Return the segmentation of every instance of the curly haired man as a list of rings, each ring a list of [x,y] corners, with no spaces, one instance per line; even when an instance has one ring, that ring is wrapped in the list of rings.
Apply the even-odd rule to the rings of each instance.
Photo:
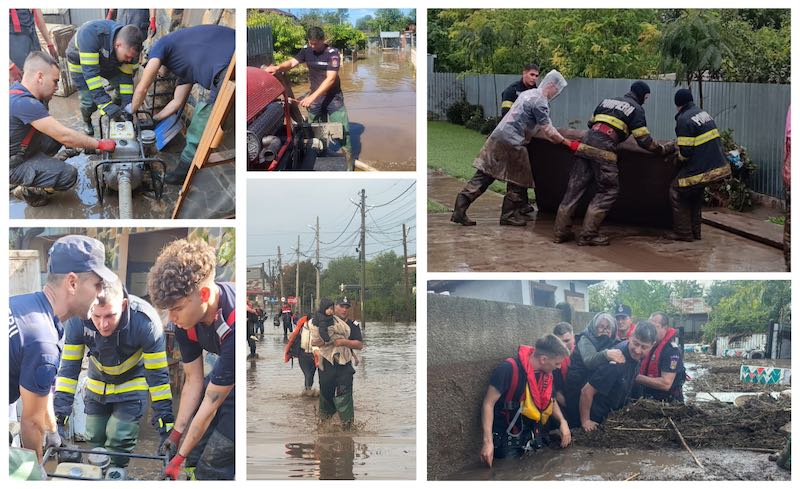
[[[176,240],[164,248],[149,273],[148,286],[151,301],[158,308],[167,310],[170,323],[175,326],[175,337],[181,352],[185,379],[181,394],[180,405],[174,428],[158,450],[160,455],[168,454],[171,460],[164,472],[168,479],[177,480],[182,464],[186,462],[187,470],[194,478],[204,480],[233,480],[235,471],[235,288],[233,283],[215,282],[216,257],[214,249],[203,241]],[[215,354],[218,358],[210,374],[204,380],[203,351]]]

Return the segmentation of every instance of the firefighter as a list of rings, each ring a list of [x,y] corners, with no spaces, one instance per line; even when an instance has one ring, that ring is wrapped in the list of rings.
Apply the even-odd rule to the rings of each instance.
[[[678,170],[670,188],[670,200],[673,218],[673,231],[665,235],[669,240],[691,241],[701,239],[701,218],[704,190],[707,184],[724,178],[730,175],[730,166],[724,154],[719,131],[712,117],[694,104],[691,92],[687,89],[679,89],[675,94],[674,100],[677,110],[675,131],[677,136],[678,158]]]
[[[64,344],[64,330],[62,322],[74,316],[85,318],[101,291],[104,280],[117,280],[116,275],[104,265],[105,249],[101,242],[88,237],[70,235],[58,239],[48,251],[47,276],[42,290],[31,294],[12,296],[9,303],[9,402],[13,405],[20,398],[23,405],[20,423],[20,437],[22,446],[36,452],[40,463],[43,455],[42,442],[46,440],[46,447],[57,447],[62,445],[57,426],[50,395],[56,376]]]
[[[180,349],[185,377],[175,426],[159,447],[159,454],[168,456],[170,461],[163,475],[177,481],[184,461],[190,477],[202,480],[234,480],[235,470],[235,287],[233,283],[215,282],[216,251],[202,240],[193,241],[177,240],[164,248],[149,273],[148,291],[155,306],[168,311],[170,323],[174,326],[175,339]],[[211,373],[204,380],[204,351],[216,355]]]
[[[503,201],[499,225],[525,226],[527,222],[519,213],[527,201],[527,189],[534,186],[527,146],[534,134],[540,133],[548,140],[555,144],[562,144],[573,150],[573,142],[563,137],[552,124],[549,114],[549,104],[563,89],[568,83],[558,71],[552,70],[545,77],[539,88],[526,91],[521,94],[508,113],[490,135],[473,163],[476,173],[457,196],[451,221],[466,226],[474,226],[476,222],[468,218],[466,212],[471,203],[484,193],[495,180],[506,181],[507,191]]]
[[[643,81],[637,81],[632,84],[628,93],[620,97],[606,98],[597,106],[589,123],[589,129],[580,141],[585,145],[595,148],[597,155],[591,158],[583,155],[576,155],[565,194],[559,206],[554,225],[554,243],[563,243],[575,237],[571,229],[573,215],[582,197],[591,183],[595,182],[597,190],[588,207],[583,222],[583,229],[577,240],[578,245],[601,246],[609,244],[609,237],[599,234],[599,229],[606,215],[616,200],[619,192],[619,185],[616,149],[619,144],[632,135],[641,148],[660,155],[665,155],[674,149],[667,145],[658,144],[652,138],[647,127],[644,110],[642,106],[650,95],[650,87]]]
[[[163,77],[171,72],[178,80],[172,99],[166,106],[153,117],[156,122],[163,120],[183,109],[195,83],[210,91],[207,101],[197,101],[186,134],[186,141],[177,166],[165,175],[164,182],[168,184],[179,185],[184,182],[213,108],[219,90],[226,71],[231,62],[235,48],[235,29],[217,25],[199,25],[177,30],[162,37],[155,42],[150,49],[147,62],[135,91],[131,105],[126,107],[126,112],[135,113],[144,102],[147,91],[160,73]]]
[[[47,104],[55,92],[60,76],[58,65],[50,55],[40,51],[32,51],[25,60],[23,80],[10,86],[9,97],[9,113],[10,117],[9,138],[10,157],[9,164],[9,181],[14,196],[34,207],[46,205],[55,191],[64,191],[73,187],[77,181],[77,169],[63,161],[68,155],[58,150],[63,145],[69,148],[82,148],[104,151],[114,151],[116,145],[112,139],[97,140],[66,127],[49,114]]]
[[[133,94],[133,79],[142,47],[143,35],[135,25],[122,25],[109,20],[97,20],[84,23],[69,42],[66,54],[72,80],[79,92],[81,117],[84,123],[84,132],[91,136],[94,132],[91,116],[97,110],[103,115],[113,119],[123,115],[122,108],[131,101]],[[103,81],[105,79],[118,92],[118,96],[112,97],[106,92]]]
[[[132,453],[137,443],[140,419],[144,416],[148,403],[148,391],[154,414],[151,423],[164,441],[174,424],[174,419],[163,328],[159,316],[150,304],[126,291],[120,280],[103,282],[103,293],[91,310],[88,319],[74,317],[65,325],[65,343],[56,383],[54,405],[59,432],[65,439],[68,420],[72,413],[73,402],[84,357],[88,356],[88,377],[84,402],[87,438],[91,447],[102,447],[113,452]],[[128,465],[129,457],[112,457],[113,466],[124,467]]]
[[[10,84],[20,80],[25,61],[29,53],[41,49],[36,31],[37,27],[45,41],[49,53],[54,59],[58,59],[58,55],[45,23],[40,9],[13,9],[8,10],[10,15],[9,34],[9,55],[10,59],[9,76]]]

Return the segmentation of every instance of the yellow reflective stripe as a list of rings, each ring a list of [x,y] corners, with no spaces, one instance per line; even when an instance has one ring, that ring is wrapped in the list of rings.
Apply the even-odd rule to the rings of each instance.
[[[98,105],[98,109],[101,114],[102,115],[106,115],[105,108],[113,102],[110,101],[102,104],[100,104]]]
[[[119,69],[120,71],[126,74],[133,74],[136,69],[137,69],[139,65],[137,64],[132,64],[127,63],[119,65]]]
[[[172,399],[172,396],[169,384],[164,384],[148,388],[153,402],[168,399]]]
[[[89,89],[92,90],[99,89],[103,87],[103,81],[102,77],[98,76],[96,76],[85,80]]]
[[[148,390],[148,386],[145,377],[138,377],[121,384],[109,384],[93,379],[87,379],[87,387],[90,391],[100,395],[112,395],[125,393],[135,391],[144,391]]]
[[[648,128],[646,127],[643,127],[632,130],[631,133],[634,137],[635,138],[640,138],[646,136],[650,134]]]
[[[81,344],[65,344],[61,358],[63,360],[82,360],[84,355],[85,345]]]
[[[99,53],[93,53],[79,52],[79,57],[81,65],[99,65]]]
[[[81,65],[68,62],[68,68],[70,72],[77,73],[82,73],[82,70]]]
[[[625,122],[613,116],[605,114],[598,114],[593,117],[592,122],[603,122],[608,124],[622,131],[627,135],[629,133],[627,125]]]
[[[165,352],[158,352],[154,353],[144,353],[143,355],[145,368],[154,370],[157,369],[164,368],[168,366],[166,354]]]
[[[66,377],[56,377],[56,381],[55,388],[56,392],[65,392],[75,394],[77,386],[77,380]]]
[[[168,432],[172,430],[174,426],[174,423],[166,423],[166,429]]]
[[[119,85],[120,89],[120,94],[133,94],[133,85],[131,84],[121,84]]]
[[[716,168],[700,174],[678,179],[678,187],[687,187],[714,181],[729,175],[730,173],[730,166],[726,163],[723,167]]]
[[[720,137],[719,129],[713,129],[699,136],[695,137],[677,137],[677,144],[680,146],[699,146],[708,142],[712,140]]]
[[[503,101],[501,105],[501,108],[511,108],[513,104],[513,102],[511,101]]]
[[[106,366],[100,363],[94,356],[90,357],[94,365],[103,373],[111,375],[120,375],[128,371],[132,368],[138,365],[142,358],[142,350],[139,350],[117,366]]]

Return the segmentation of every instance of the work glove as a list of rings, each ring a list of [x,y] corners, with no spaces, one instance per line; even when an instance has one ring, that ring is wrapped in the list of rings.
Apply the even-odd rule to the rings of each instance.
[[[9,70],[9,83],[13,83],[22,80],[22,74],[18,66],[14,63],[10,63]]]
[[[167,455],[171,459],[176,456],[182,433],[173,428],[169,433],[168,437],[161,443],[158,450],[158,454],[161,456]]]
[[[62,438],[60,435],[58,430],[52,432],[47,432],[45,435],[45,439],[44,452],[51,448],[58,448],[64,445]]]
[[[165,467],[163,476],[164,480],[177,480],[180,474],[181,468],[185,460],[185,457],[177,453],[170,461],[166,468]]]
[[[157,30],[155,17],[151,17],[150,20],[147,36],[151,37],[156,34]]]
[[[122,113],[122,109],[118,105],[111,103],[104,108],[103,111],[110,119],[115,119]]]
[[[156,429],[160,436],[159,446],[161,446],[167,439],[174,426],[174,419],[171,414],[164,417],[154,416],[151,421],[151,425]]]
[[[573,140],[567,139],[565,140],[569,143],[567,145],[570,151],[574,153],[577,151],[581,143],[579,140]]]
[[[58,53],[53,44],[51,43],[47,45],[48,51],[52,58],[56,61],[58,61]]]
[[[133,115],[132,103],[128,103],[124,108],[123,110],[128,114],[131,115]]]
[[[100,151],[105,151],[114,152],[116,145],[116,141],[109,139],[103,139],[98,141],[98,145],[97,150]]]
[[[664,155],[670,155],[676,151],[677,147],[675,141],[669,140],[671,141],[668,141],[662,145],[664,153]]]
[[[56,415],[57,432],[62,439],[68,439],[66,427],[67,421],[68,423],[69,416],[63,415]]]

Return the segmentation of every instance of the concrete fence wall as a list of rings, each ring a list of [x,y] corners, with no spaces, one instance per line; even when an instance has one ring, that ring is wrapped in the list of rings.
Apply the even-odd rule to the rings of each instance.
[[[428,479],[439,479],[477,459],[481,443],[480,408],[492,370],[507,357],[515,355],[520,344],[533,344],[537,338],[552,331],[553,325],[563,320],[560,310],[556,309],[432,294],[428,294],[428,344],[427,421]],[[572,323],[577,331],[581,331],[593,313],[573,313]]]
[[[713,117],[720,129],[733,129],[735,141],[747,149],[748,154],[758,167],[750,182],[751,188],[757,192],[777,197],[782,197],[783,187],[781,171],[784,157],[784,133],[786,116],[791,96],[791,85],[715,82],[704,82],[704,109]],[[428,112],[431,117],[444,119],[446,108],[463,98],[472,104],[482,105],[487,117],[499,115],[502,90],[519,79],[521,75],[464,75],[452,73],[428,73]],[[551,105],[551,117],[556,126],[584,129],[596,105],[605,97],[622,95],[628,91],[633,79],[597,79],[575,78],[568,80],[569,85]],[[674,94],[677,88],[671,80],[647,80],[653,93],[645,105],[650,132],[658,139],[674,139]],[[691,88],[699,105],[699,92],[696,82]]]

